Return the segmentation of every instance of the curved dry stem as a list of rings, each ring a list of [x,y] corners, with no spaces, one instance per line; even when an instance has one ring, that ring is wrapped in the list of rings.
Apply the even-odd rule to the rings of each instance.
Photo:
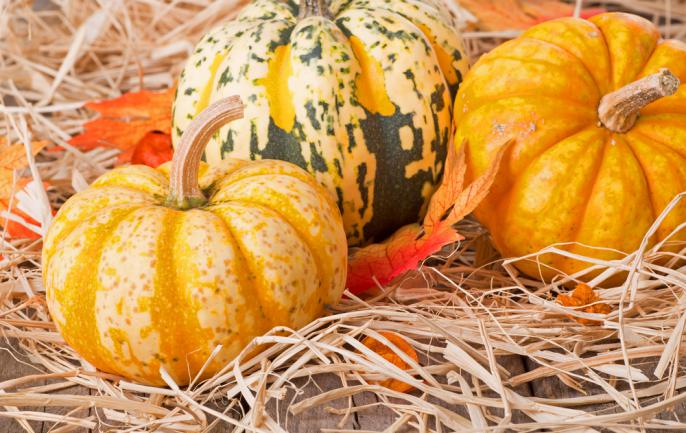
[[[167,201],[168,205],[181,209],[187,209],[197,207],[205,203],[206,199],[198,184],[198,175],[200,160],[207,143],[213,134],[221,127],[230,121],[242,118],[244,107],[239,96],[232,96],[213,103],[196,117],[190,124],[182,136],[177,150],[174,155],[170,175],[170,194]]]
[[[637,120],[640,110],[649,104],[663,97],[673,95],[677,90],[680,84],[680,80],[664,67],[658,72],[645,77],[604,96],[601,100],[598,109],[599,119],[605,128],[618,133],[624,133],[630,130]]]

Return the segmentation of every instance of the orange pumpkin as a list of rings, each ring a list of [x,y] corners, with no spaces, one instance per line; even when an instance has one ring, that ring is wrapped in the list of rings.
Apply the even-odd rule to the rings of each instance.
[[[686,81],[686,44],[675,40],[661,40],[657,29],[648,20],[628,14],[608,13],[587,20],[568,18],[547,22],[534,27],[482,57],[468,74],[458,93],[456,104],[456,146],[467,142],[468,176],[474,178],[486,170],[498,149],[488,146],[499,142],[498,137],[514,137],[517,143],[509,150],[490,194],[475,212],[478,219],[489,228],[497,248],[506,256],[522,256],[559,242],[577,242],[564,248],[573,252],[602,259],[613,259],[636,250],[649,227],[677,194],[686,190],[686,86],[679,87],[679,80]],[[589,263],[547,253],[541,257],[541,265],[532,261],[521,261],[518,266],[529,275],[551,278],[558,271],[572,273],[584,269]],[[673,210],[657,232],[654,240],[662,239],[686,220],[686,202]],[[686,233],[682,232],[676,238],[686,240]],[[586,246],[607,248],[600,251]]]

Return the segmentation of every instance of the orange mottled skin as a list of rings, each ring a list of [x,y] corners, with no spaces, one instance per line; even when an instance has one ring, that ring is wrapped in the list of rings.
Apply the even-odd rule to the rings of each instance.
[[[308,173],[293,165],[279,161],[248,162],[229,160],[214,168],[201,167],[199,183],[208,198],[207,206],[183,211],[164,205],[169,192],[169,163],[158,169],[134,165],[118,168],[100,177],[91,187],[68,200],[57,215],[45,240],[43,253],[44,279],[50,312],[66,342],[97,368],[145,383],[162,385],[159,370],[161,366],[180,384],[188,383],[204,364],[218,344],[222,349],[203,375],[211,375],[236,356],[251,339],[277,325],[299,328],[323,313],[324,305],[338,302],[345,284],[347,246],[342,220],[334,200]]]
[[[649,21],[628,14],[608,13],[587,20],[568,18],[547,22],[529,29],[518,38],[502,45],[480,59],[467,76],[458,94],[455,109],[457,122],[456,146],[468,141],[469,176],[474,177],[485,171],[498,150],[489,147],[498,137],[512,136],[518,140],[506,158],[490,195],[478,208],[476,215],[490,230],[496,245],[504,256],[522,256],[558,242],[575,242],[631,253],[638,247],[647,229],[676,194],[686,190],[686,86],[681,85],[675,95],[661,99],[643,108],[637,122],[627,134],[614,133],[599,124],[597,109],[600,100],[604,95],[666,67],[684,83],[686,79],[686,44],[675,40],[661,41],[657,30]],[[543,255],[542,263],[567,273],[578,271],[589,265],[559,256]],[[658,232],[656,239],[664,238],[679,224],[686,220],[686,202],[672,212]],[[518,267],[531,276],[551,278],[555,273],[532,262],[519,262]],[[619,258],[618,252],[592,250],[580,245],[566,247],[574,252],[606,259]],[[686,232],[676,238],[686,239]]]

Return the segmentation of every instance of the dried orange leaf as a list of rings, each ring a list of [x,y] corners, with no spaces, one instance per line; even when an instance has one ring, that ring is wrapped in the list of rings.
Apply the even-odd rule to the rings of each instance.
[[[361,343],[365,346],[399,368],[405,370],[411,368],[392,348],[371,337],[366,337]],[[417,353],[412,347],[404,338],[397,334],[392,332],[383,331],[378,333],[383,336],[404,353],[411,357],[415,362],[419,362]],[[387,379],[377,382],[377,384],[398,392],[409,392],[413,390],[413,386],[399,380],[393,379]]]
[[[14,220],[4,217],[0,217],[0,230],[8,239],[37,239],[41,237],[41,234],[35,232],[24,225]],[[0,199],[0,212],[4,211],[8,211],[12,214],[22,219],[27,223],[33,225],[38,226],[41,224],[16,207],[16,201],[10,211],[8,202]]]
[[[460,196],[464,187],[464,183],[467,166],[465,159],[466,146],[463,145],[457,152],[451,151],[448,152],[445,163],[444,178],[440,186],[432,196],[429,205],[424,221],[424,230],[431,233],[436,227],[440,226],[442,220],[447,216],[446,212],[454,210],[456,198]]]
[[[37,222],[24,213],[17,209],[17,200],[12,198],[16,193],[21,190],[30,182],[31,178],[27,177],[15,177],[15,170],[21,170],[27,168],[28,163],[25,146],[20,143],[10,145],[4,144],[5,140],[0,141],[0,212],[6,211],[25,220],[29,224],[38,224]],[[28,238],[35,239],[41,236],[17,222],[5,217],[0,217],[0,225],[5,236],[12,238]],[[34,156],[40,152],[44,147],[48,145],[48,141],[35,141],[31,143],[31,151]]]
[[[459,0],[460,5],[470,11],[478,20],[477,27],[482,30],[494,31],[518,29],[524,29],[546,20],[572,16],[574,12],[574,5],[560,1],[546,0]],[[605,12],[603,8],[582,9],[580,16],[585,18]]]
[[[607,314],[613,311],[608,304],[600,302],[601,300],[589,285],[582,283],[577,285],[570,295],[561,294],[557,296],[557,302],[565,307],[569,307],[588,313]],[[573,316],[567,316],[584,325],[594,325],[599,324],[602,322]]]
[[[7,199],[15,192],[21,189],[24,185],[18,186],[15,181],[14,174],[14,170],[21,170],[26,168],[28,164],[26,156],[26,150],[24,145],[20,143],[9,145],[4,144],[4,138],[0,144],[0,199]],[[47,141],[35,141],[31,143],[31,149],[34,156],[40,152],[48,143]]]
[[[382,243],[370,245],[354,251],[349,258],[347,284],[348,289],[353,293],[360,293],[378,284],[386,285],[394,278],[411,269],[416,269],[420,262],[439,251],[445,246],[463,238],[453,226],[474,209],[486,197],[498,171],[504,152],[509,148],[511,141],[507,141],[501,147],[500,151],[486,172],[465,188],[463,187],[466,168],[464,145],[459,152],[450,152],[446,161],[446,167],[442,183],[431,199],[423,225],[414,224],[403,227]]]
[[[83,133],[72,138],[69,143],[82,150],[88,150],[99,147],[109,147],[119,149],[123,152],[119,155],[118,163],[130,162],[139,145],[143,145],[148,134],[156,131],[171,136],[171,110],[175,89],[171,88],[162,92],[143,91],[124,94],[120,97],[108,100],[86,103],[86,107],[99,112],[103,116],[85,124]],[[165,148],[163,153],[168,154],[169,149]]]
[[[173,156],[173,149],[170,135],[156,132],[150,132],[144,136],[135,148],[131,158],[132,164],[143,164],[152,167],[157,167],[163,163],[171,160]]]

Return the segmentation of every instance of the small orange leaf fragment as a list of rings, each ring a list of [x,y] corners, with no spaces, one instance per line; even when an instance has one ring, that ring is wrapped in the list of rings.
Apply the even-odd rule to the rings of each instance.
[[[25,145],[18,143],[7,146],[5,138],[0,136],[0,212],[6,211],[24,219],[27,223],[34,224],[39,224],[23,212],[17,208],[18,200],[12,197],[24,188],[30,181],[31,177],[15,177],[15,170],[24,170],[28,165]],[[40,235],[30,230],[26,227],[17,222],[5,217],[0,217],[0,236],[4,235],[10,238],[23,238],[38,239]],[[47,141],[35,141],[31,143],[31,152],[34,156],[49,144]]]
[[[368,336],[363,339],[362,344],[388,361],[401,369],[406,370],[411,367],[401,357],[388,346],[373,338]],[[395,333],[387,331],[382,331],[378,333],[383,336],[404,353],[411,357],[415,362],[419,362],[417,353],[407,341],[402,337]],[[387,379],[377,382],[377,384],[398,392],[409,392],[413,390],[413,386],[401,381],[394,379]]]
[[[143,91],[127,93],[117,98],[108,100],[89,102],[84,106],[100,113],[100,117],[84,124],[84,132],[72,138],[69,143],[82,150],[88,150],[99,147],[105,147],[116,148],[122,151],[118,160],[120,164],[130,162],[139,145],[144,144],[148,134],[156,131],[171,137],[171,126],[172,104],[175,91],[175,87],[162,92]],[[169,149],[165,147],[163,151],[165,155],[169,154]]]
[[[5,139],[0,140],[0,199],[8,199],[12,194],[25,186],[19,182],[15,186],[14,170],[24,170],[28,165],[28,161],[26,155],[26,150],[23,144],[19,143],[9,145],[5,144]],[[31,143],[31,151],[34,156],[40,152],[48,143],[47,141],[35,141]]]
[[[524,29],[547,20],[572,16],[574,12],[574,5],[557,0],[460,0],[460,5],[475,15],[478,20],[477,27],[482,30],[496,31],[501,30]],[[607,11],[602,8],[585,8],[580,11],[581,18],[587,18]]]
[[[0,217],[0,232],[4,231],[5,235],[10,239],[29,239],[33,240],[41,237],[42,236],[18,222],[4,217]],[[23,219],[26,223],[39,226],[41,224],[15,206],[10,210],[6,201],[0,199],[0,212],[7,210],[14,215]]]
[[[149,132],[141,140],[134,149],[131,159],[131,163],[136,164],[143,164],[154,168],[172,159],[173,155],[173,149],[170,135],[157,132]]]
[[[591,287],[584,283],[580,283],[575,288],[570,295],[561,294],[557,296],[557,302],[563,306],[573,308],[580,311],[588,313],[607,314],[612,311],[611,307],[606,303],[598,302],[602,300],[594,291]],[[571,316],[569,317],[584,325],[596,325],[602,323],[599,321]]]

